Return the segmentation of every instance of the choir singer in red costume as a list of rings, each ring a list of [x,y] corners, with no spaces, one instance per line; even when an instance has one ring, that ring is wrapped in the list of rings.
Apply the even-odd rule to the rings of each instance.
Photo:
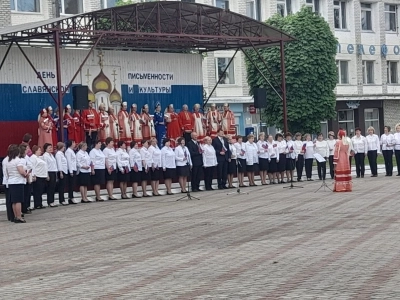
[[[182,134],[181,130],[182,126],[180,123],[179,119],[178,114],[175,113],[174,110],[173,104],[171,104],[166,108],[165,117],[166,122],[167,126],[167,138],[169,138],[171,143],[171,148],[175,148],[177,144],[177,140]]]
[[[71,115],[71,106],[69,105],[68,104],[65,108],[65,112],[63,117],[64,121],[64,126],[68,127],[67,128],[67,137],[64,136],[64,140],[67,140],[76,141],[75,136],[75,131],[76,131],[74,119]]]
[[[182,110],[178,115],[180,124],[182,129],[183,135],[183,136],[185,139],[186,145],[191,139],[191,133],[193,129],[193,118],[191,112],[188,111],[188,107],[186,104],[182,106]]]
[[[129,120],[129,115],[127,111],[127,102],[123,102],[121,106],[121,110],[118,113],[119,136],[119,140],[124,141],[127,143],[131,141],[131,132]]]
[[[75,125],[75,143],[77,144],[81,143],[84,139],[84,134],[82,121],[79,109],[75,109],[74,112],[74,114],[72,115]]]
[[[154,137],[156,137],[156,135],[154,123],[153,118],[149,113],[149,108],[147,104],[145,104],[142,108],[141,118],[142,120],[142,136],[144,140],[149,140]]]
[[[222,114],[222,120],[221,125],[225,135],[230,135],[234,136],[236,134],[235,125],[235,118],[234,113],[229,109],[229,105],[230,104],[226,103],[224,105],[224,111]]]
[[[97,140],[98,130],[100,126],[100,119],[99,115],[93,106],[94,106],[93,102],[89,101],[89,107],[87,110],[83,110],[82,114],[82,118],[84,126],[84,128],[86,136],[86,142],[89,148],[89,149],[93,149],[95,146]]]

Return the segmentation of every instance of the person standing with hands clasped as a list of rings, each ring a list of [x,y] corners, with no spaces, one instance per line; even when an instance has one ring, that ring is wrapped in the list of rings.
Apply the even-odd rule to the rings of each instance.
[[[89,155],[93,166],[91,172],[91,182],[94,187],[96,198],[96,202],[101,202],[105,200],[101,198],[100,193],[100,187],[105,184],[106,175],[105,174],[105,156],[103,152],[100,148],[102,144],[101,141],[97,141],[94,148],[90,151]]]
[[[217,167],[217,171],[218,189],[227,189],[226,183],[227,181],[227,172],[229,157],[230,159],[231,155],[229,148],[229,145],[227,140],[224,136],[224,131],[221,129],[219,129],[218,134],[218,136],[212,140],[212,144],[216,152],[217,159],[218,163]]]
[[[47,196],[47,202],[49,207],[57,207],[57,206],[54,202],[54,196],[56,187],[57,177],[57,172],[58,172],[56,160],[53,154],[53,146],[50,144],[46,143],[44,146],[44,151],[43,158],[46,163],[48,167],[47,188],[46,192]]]
[[[185,145],[186,141],[182,137],[178,139],[178,144],[179,146],[175,148],[175,159],[178,178],[179,184],[181,188],[181,193],[187,193],[186,186],[187,182],[187,178],[190,174],[190,171],[192,167],[192,163],[190,153],[188,149]]]
[[[149,145],[149,141],[147,140],[143,140],[142,143],[142,148],[140,149],[140,153],[142,161],[142,166],[141,183],[142,187],[143,197],[150,197],[147,193],[146,189],[147,187],[147,182],[151,180],[150,167],[151,169],[152,163],[152,156],[149,150],[148,151]]]
[[[400,176],[400,123],[397,123],[395,129],[396,129],[396,133],[392,136],[394,136],[393,144],[394,142],[394,149],[396,161],[398,174],[395,176]]]
[[[394,143],[395,143],[393,134],[390,133],[391,129],[391,127],[389,126],[385,126],[384,129],[384,134],[381,135],[381,139],[380,142],[382,146],[382,153],[384,157],[386,174],[385,176],[392,176],[393,170],[393,149]]]
[[[71,204],[76,204],[78,203],[73,200],[74,198],[74,194],[73,194],[76,181],[77,166],[76,155],[74,151],[76,145],[75,141],[71,140],[69,140],[66,145],[67,149],[65,153],[65,157],[66,157],[69,175],[67,182],[68,182],[68,203]]]
[[[161,165],[163,169],[164,173],[164,182],[167,189],[167,195],[172,195],[172,189],[171,191],[172,183],[172,179],[176,177],[176,170],[175,155],[174,151],[171,147],[170,139],[168,138],[163,141],[164,146],[161,151]]]
[[[381,154],[379,137],[375,134],[375,129],[371,126],[370,126],[367,131],[368,131],[368,135],[366,137],[368,144],[368,159],[370,167],[371,173],[371,177],[376,177],[378,176],[377,171],[377,156],[380,152]]]
[[[314,142],[310,140],[312,139],[310,134],[305,134],[305,140],[303,144],[302,150],[304,154],[305,162],[305,169],[306,173],[307,181],[313,181],[312,176],[312,169],[314,157]]]
[[[139,144],[134,141],[133,140],[130,144],[130,148],[131,148],[129,152],[131,171],[130,180],[132,183],[132,198],[141,198],[137,193],[138,185],[141,180],[142,164],[142,159],[140,154],[138,150],[138,145]]]
[[[114,148],[114,142],[112,137],[108,137],[107,139],[106,137],[106,148],[103,149],[103,153],[105,156],[105,163],[106,171],[105,173],[106,185],[108,196],[108,200],[118,200],[113,196],[113,192],[114,182],[117,178],[117,156],[116,152]]]
[[[122,199],[130,199],[127,195],[127,182],[129,181],[130,173],[130,159],[129,155],[126,150],[126,144],[123,140],[118,142],[117,158],[118,176],[118,180],[120,184],[121,196]]]
[[[368,152],[368,144],[367,139],[363,136],[361,134],[361,129],[357,127],[355,130],[356,135],[351,138],[351,139],[353,146],[355,155],[356,171],[356,178],[364,178],[365,168],[365,158]]]
[[[327,141],[322,138],[324,138],[322,133],[321,133],[319,134],[318,135],[317,140],[315,143],[315,153],[317,153],[322,156],[325,160],[324,162],[319,162],[317,161],[318,174],[319,180],[325,180],[326,178],[326,160],[328,160],[329,154],[329,146]]]
[[[336,143],[335,135],[333,131],[329,131],[328,134],[328,141],[327,139],[329,150],[329,166],[331,179],[334,179],[334,166],[333,162],[334,154],[334,150]]]
[[[192,132],[191,137],[191,139],[188,144],[187,147],[189,151],[192,161],[193,166],[192,167],[191,182],[191,186],[192,192],[199,192],[200,190],[200,182],[201,178],[203,175],[203,167],[202,150],[200,144],[198,140],[198,135],[196,132]]]
[[[90,184],[90,176],[92,163],[88,153],[87,152],[87,144],[83,142],[81,142],[79,146],[79,150],[77,154],[76,153],[77,167],[79,173],[78,178],[81,196],[82,197],[81,202],[82,203],[88,203],[92,202],[87,198],[87,188]]]
[[[212,145],[212,139],[208,136],[204,138],[204,144],[202,147],[203,164],[204,168],[204,176],[205,188],[207,191],[211,190],[215,190],[212,187],[212,182],[214,174],[214,170],[217,163],[216,151]]]
[[[58,173],[58,183],[59,203],[64,206],[69,204],[65,201],[64,194],[65,188],[65,184],[68,179],[68,163],[64,153],[65,149],[65,146],[63,142],[59,142],[58,144],[57,142],[57,150],[56,157],[55,155],[57,165]]]

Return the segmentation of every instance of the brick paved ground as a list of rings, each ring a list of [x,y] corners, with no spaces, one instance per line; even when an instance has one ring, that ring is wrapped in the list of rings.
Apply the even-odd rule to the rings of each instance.
[[[27,217],[28,224],[12,224],[5,221],[4,211],[0,213],[0,299],[400,299],[400,220],[399,177],[380,178],[355,179],[353,193],[314,192],[320,185],[319,181],[303,184],[303,189],[288,190],[279,185],[243,189],[251,194],[229,196],[223,191],[196,193],[202,200],[175,202],[180,195],[166,197],[87,204],[36,211]]]

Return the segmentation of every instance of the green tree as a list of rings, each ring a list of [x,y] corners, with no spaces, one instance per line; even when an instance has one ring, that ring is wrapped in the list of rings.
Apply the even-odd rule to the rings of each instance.
[[[267,20],[267,24],[284,31],[295,37],[296,41],[285,44],[286,84],[288,123],[288,130],[292,132],[313,133],[320,131],[320,121],[335,118],[335,108],[336,100],[334,89],[337,83],[337,71],[335,61],[337,42],[327,22],[321,17],[313,13],[304,6],[298,13],[284,17],[276,15]],[[263,114],[263,119],[268,125],[283,128],[283,110],[282,101],[250,62],[246,59],[248,81],[250,88],[263,87],[267,89],[267,107]],[[271,47],[259,49],[261,55],[279,84],[281,83],[280,54],[279,47]],[[248,50],[248,54],[258,67],[274,86],[279,93],[281,88],[276,83],[255,52]]]
[[[132,4],[139,2],[135,0],[117,0],[116,2],[116,6],[120,6]]]

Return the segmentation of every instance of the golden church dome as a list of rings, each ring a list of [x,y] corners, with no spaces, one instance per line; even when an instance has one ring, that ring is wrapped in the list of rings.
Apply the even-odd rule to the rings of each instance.
[[[110,93],[112,88],[112,86],[111,81],[107,78],[103,72],[103,70],[101,70],[99,74],[94,78],[92,85],[92,89],[94,94],[98,93],[99,92],[103,92]]]
[[[95,102],[95,96],[93,92],[89,89],[88,90],[88,101],[91,102]]]
[[[122,102],[122,98],[120,93],[117,91],[115,87],[114,88],[110,95],[110,100],[111,104],[113,102]]]

